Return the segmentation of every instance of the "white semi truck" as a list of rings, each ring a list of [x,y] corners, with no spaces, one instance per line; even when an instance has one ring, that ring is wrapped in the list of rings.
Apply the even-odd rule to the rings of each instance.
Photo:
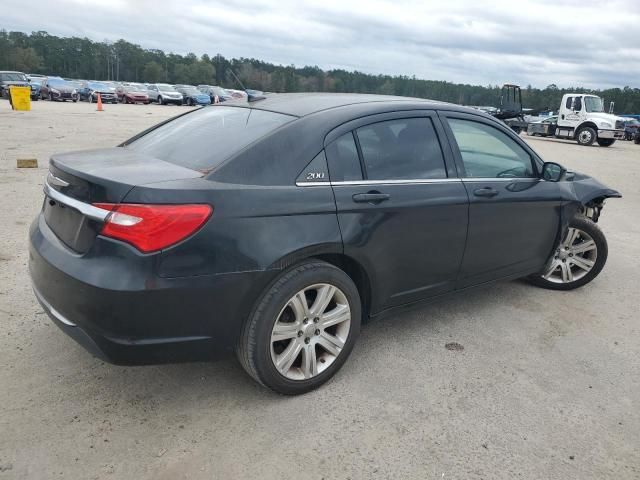
[[[557,124],[554,135],[558,138],[571,139],[576,140],[579,145],[589,146],[596,142],[601,146],[607,147],[612,145],[616,139],[624,139],[624,126],[622,118],[612,114],[605,113],[603,100],[599,96],[577,93],[564,94],[558,115]]]

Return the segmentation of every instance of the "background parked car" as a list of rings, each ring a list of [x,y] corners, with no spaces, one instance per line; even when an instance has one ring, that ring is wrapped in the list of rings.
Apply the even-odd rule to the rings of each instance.
[[[536,121],[529,123],[527,130],[527,134],[533,136],[542,136],[544,137],[553,135],[557,126],[557,116],[551,116],[546,118]]]
[[[187,85],[176,85],[175,89],[183,95],[183,104],[190,105],[207,105],[211,104],[211,100],[209,95],[198,90],[195,86]]]
[[[123,82],[116,87],[116,94],[118,98],[118,101],[122,101],[123,96],[125,87],[134,87],[138,92],[146,94],[148,97],[148,87],[141,83],[129,82]]]
[[[132,103],[132,104],[139,103],[149,104],[150,102],[147,89],[143,87],[133,86],[120,86],[119,90],[121,94],[121,98],[120,101],[125,104]]]
[[[35,101],[39,100],[41,96],[41,85],[46,77],[40,76],[35,76],[27,75],[32,90],[31,95],[31,99]]]
[[[625,119],[624,124],[625,136],[625,140],[630,140],[628,141],[634,140],[636,134],[640,129],[640,121],[634,118],[628,118],[630,119]]]
[[[154,101],[161,105],[170,103],[178,105],[182,105],[183,97],[181,93],[177,91],[174,87],[168,84],[152,84],[148,86],[148,94],[151,101]]]
[[[9,98],[9,88],[12,86],[30,86],[29,80],[25,74],[21,72],[13,71],[0,71],[0,95],[3,98]],[[32,86],[31,96],[33,97],[34,93],[33,92],[34,90]]]
[[[51,101],[63,101],[70,100],[74,102],[77,102],[79,98],[78,92],[74,85],[59,77],[46,77],[41,86],[40,94],[42,99],[47,98]]]
[[[80,92],[80,99],[83,100],[89,101],[90,103],[97,102],[98,92],[100,95],[103,103],[117,103],[118,99],[116,95],[115,88],[102,82],[94,82],[90,81],[84,82]]]
[[[198,85],[198,89],[202,92],[208,94],[210,97],[211,103],[216,103],[216,96],[218,102],[222,102],[232,100],[234,99],[233,95],[225,89],[218,86],[202,85]]]

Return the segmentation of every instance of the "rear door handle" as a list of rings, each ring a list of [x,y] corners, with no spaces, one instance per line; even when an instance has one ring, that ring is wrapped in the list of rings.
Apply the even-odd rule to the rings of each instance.
[[[480,197],[492,197],[497,196],[499,192],[496,190],[490,187],[484,187],[486,188],[482,188],[474,190],[474,195]]]
[[[390,195],[388,194],[377,192],[373,192],[354,194],[352,197],[354,202],[359,203],[368,203],[377,204],[390,199]]]

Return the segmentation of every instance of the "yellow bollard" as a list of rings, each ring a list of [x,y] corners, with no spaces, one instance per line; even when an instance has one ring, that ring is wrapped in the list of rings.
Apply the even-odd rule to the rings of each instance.
[[[10,86],[10,95],[12,107],[14,110],[23,111],[30,111],[31,103],[31,88],[27,86],[28,87],[14,86]]]

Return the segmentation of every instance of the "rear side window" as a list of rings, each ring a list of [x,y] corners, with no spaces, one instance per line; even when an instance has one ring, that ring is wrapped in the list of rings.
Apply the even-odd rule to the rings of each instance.
[[[175,119],[153,130],[129,144],[126,148],[194,170],[203,171],[210,171],[230,157],[255,141],[296,118],[288,115],[254,109],[235,107],[206,107]]]
[[[432,179],[447,178],[442,150],[431,119],[427,118],[409,118],[381,122],[356,129],[357,137],[360,144],[367,179],[376,180],[409,179]]]
[[[362,180],[362,172],[356,145],[352,132],[343,135],[326,147],[326,153],[328,161],[331,178],[332,181],[347,181]]]

